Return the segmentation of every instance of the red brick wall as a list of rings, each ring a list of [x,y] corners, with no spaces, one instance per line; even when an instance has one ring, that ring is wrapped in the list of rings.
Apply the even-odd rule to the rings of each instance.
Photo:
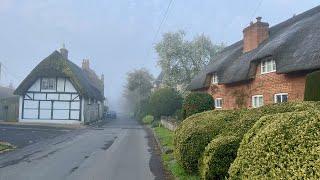
[[[256,71],[256,75],[255,79],[245,82],[235,84],[231,84],[211,85],[211,87],[207,89],[207,92],[211,94],[215,98],[222,98],[223,102],[222,109],[233,109],[242,107],[252,108],[252,96],[257,95],[263,95],[265,105],[274,103],[274,95],[280,93],[288,93],[288,101],[302,101],[304,97],[305,81],[306,73],[285,74],[278,74],[274,72],[266,74],[261,74],[261,69],[259,65]]]

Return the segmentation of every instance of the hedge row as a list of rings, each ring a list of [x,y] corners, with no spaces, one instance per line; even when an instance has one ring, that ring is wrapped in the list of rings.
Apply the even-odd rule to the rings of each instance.
[[[190,173],[199,173],[198,163],[199,163],[200,171],[203,179],[211,179],[214,177],[218,178],[228,176],[228,170],[235,157],[236,156],[229,156],[231,153],[236,154],[238,148],[231,148],[230,151],[223,151],[220,146],[226,146],[235,147],[239,146],[240,141],[245,133],[262,117],[266,115],[297,111],[302,111],[318,107],[318,103],[306,102],[301,103],[288,103],[271,105],[265,106],[261,108],[249,110],[223,111],[212,111],[194,115],[184,121],[176,132],[175,141],[175,154],[180,165],[181,165]],[[233,137],[231,136],[239,138],[239,141],[225,141],[225,143],[220,143],[219,139]],[[228,162],[224,159],[226,155],[229,163],[218,164],[215,162],[223,161]],[[210,142],[210,146],[206,147]]]
[[[248,133],[244,136],[236,158],[229,171],[230,179],[314,179],[320,179],[320,143],[319,139],[320,135],[320,111],[315,110],[310,110],[306,111],[285,113],[262,117]]]
[[[311,73],[307,75],[305,89],[305,95],[304,97],[306,101],[320,101],[320,83],[319,85],[320,79],[320,71],[316,71],[316,72]]]
[[[194,114],[203,112],[207,111],[212,110],[215,108],[214,100],[212,96],[211,95],[207,93],[197,92],[193,92],[188,95],[187,96],[184,100],[182,108],[183,110],[183,119],[189,117]]]

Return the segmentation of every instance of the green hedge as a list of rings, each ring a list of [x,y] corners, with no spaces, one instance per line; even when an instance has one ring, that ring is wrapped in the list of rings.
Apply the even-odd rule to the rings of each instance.
[[[142,122],[145,124],[152,124],[153,120],[154,122],[154,117],[152,115],[149,115],[145,116],[142,120]]]
[[[288,112],[298,111],[302,111],[319,107],[319,103],[307,102],[303,102],[299,103],[286,103],[263,106],[263,107],[256,109],[228,111],[210,111],[193,115],[185,120],[176,131],[175,140],[175,153],[179,164],[191,173],[198,173],[198,166],[197,168],[198,161],[200,167],[203,166],[204,157],[200,158],[203,153],[205,153],[205,148],[217,135],[224,136],[234,136],[242,139],[243,135],[262,117],[266,115]],[[224,168],[228,170],[230,164],[226,163]],[[212,159],[212,161],[219,161],[219,159]],[[238,149],[234,149],[235,154]],[[214,158],[218,158],[220,157],[212,156]],[[226,175],[225,171],[222,175]]]
[[[183,103],[183,117],[184,119],[194,114],[210,110],[213,110],[215,105],[214,106],[214,101],[213,97],[209,94],[208,93],[192,92],[194,93],[190,93],[185,99]]]
[[[185,170],[191,174],[198,174],[198,161],[205,148],[216,135],[220,134],[225,127],[228,122],[239,117],[239,113],[235,111],[209,111],[202,113],[196,114],[190,117],[183,121],[179,127],[175,132],[175,137],[174,141],[175,149],[175,156],[178,162]]]
[[[317,110],[310,110],[308,111],[292,112],[273,115],[262,117],[244,137],[240,146],[237,157],[229,169],[230,179],[320,179],[320,144],[319,140],[320,134],[320,112]]]
[[[206,148],[202,158],[200,162],[199,163],[199,168],[201,177],[206,180],[217,179],[224,179],[228,177],[228,175],[229,165],[233,162],[237,155],[237,150],[239,146],[240,142],[240,138],[233,136],[218,136],[220,137],[214,139],[210,142]]]
[[[182,97],[177,91],[171,88],[162,88],[152,93],[149,101],[149,105],[153,116],[158,120],[162,116],[171,116],[179,109],[181,109],[182,105],[183,98]]]
[[[320,71],[316,71],[308,75],[306,79],[305,92],[305,100],[308,101],[320,101]]]

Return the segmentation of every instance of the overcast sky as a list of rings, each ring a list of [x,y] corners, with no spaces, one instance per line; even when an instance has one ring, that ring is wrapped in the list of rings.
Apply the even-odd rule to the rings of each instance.
[[[113,106],[121,95],[127,72],[135,68],[145,67],[149,69],[156,77],[160,70],[156,65],[157,56],[153,50],[153,39],[170,0],[0,0],[0,50],[0,60],[4,65],[1,75],[0,84],[7,85],[12,82],[16,87],[30,71],[43,59],[64,43],[69,51],[69,59],[81,66],[82,58],[90,58],[91,66],[98,74],[105,73],[105,92],[110,102]],[[195,35],[203,33],[208,34],[214,43],[225,43],[229,45],[241,39],[243,29],[257,16],[262,16],[264,21],[268,22],[272,26],[293,16],[319,5],[319,0],[261,0],[174,0],[167,17],[156,40],[160,41],[162,33],[170,31],[185,30],[189,38]]]

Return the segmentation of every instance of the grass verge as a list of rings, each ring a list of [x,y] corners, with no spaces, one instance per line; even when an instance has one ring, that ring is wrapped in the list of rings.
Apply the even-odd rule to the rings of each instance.
[[[13,146],[9,144],[4,142],[0,142],[0,154],[4,152],[9,151],[13,149],[15,148]]]
[[[174,146],[173,144],[173,140],[174,132],[162,127],[157,127],[152,129],[155,131],[155,134],[159,140],[163,151],[161,155],[162,159],[163,162],[168,171],[170,171],[172,175],[173,175],[175,179],[184,180],[197,180],[200,178],[196,176],[191,176],[187,174],[184,170],[177,162],[174,158],[173,153]]]

